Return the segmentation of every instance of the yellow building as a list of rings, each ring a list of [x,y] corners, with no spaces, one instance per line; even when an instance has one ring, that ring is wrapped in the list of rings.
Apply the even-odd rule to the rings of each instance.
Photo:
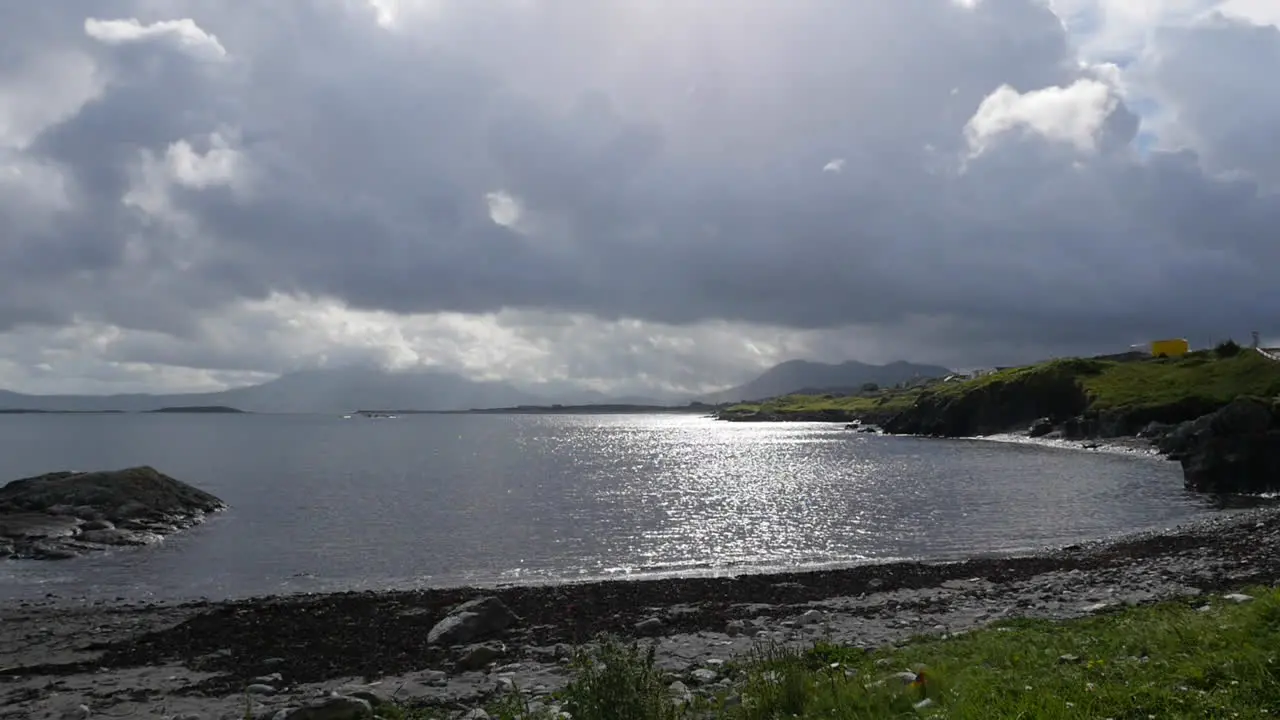
[[[1151,342],[1151,354],[1156,357],[1180,357],[1186,355],[1189,351],[1189,344],[1187,340],[1183,339],[1166,339]]]

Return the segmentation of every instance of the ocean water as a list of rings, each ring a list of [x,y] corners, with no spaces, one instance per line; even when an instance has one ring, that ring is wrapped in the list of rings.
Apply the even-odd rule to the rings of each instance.
[[[1022,550],[1177,524],[1214,511],[1208,501],[1183,491],[1178,465],[1158,459],[995,442],[870,436],[823,424],[733,424],[692,416],[409,416],[387,421],[296,415],[0,415],[0,482],[59,469],[107,469],[146,464],[222,497],[231,507],[205,524],[154,546],[59,562],[0,561],[0,597],[225,598],[276,593],[573,580],[687,573],[716,574]]]

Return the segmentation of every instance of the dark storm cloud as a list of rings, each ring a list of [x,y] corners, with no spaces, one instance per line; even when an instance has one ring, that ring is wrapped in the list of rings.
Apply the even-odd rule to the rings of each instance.
[[[279,292],[333,296],[360,308],[408,312],[547,309],[678,323],[723,319],[805,328],[904,323],[915,317],[956,318],[938,327],[936,341],[978,348],[1007,343],[1086,348],[1169,334],[1216,337],[1274,324],[1280,289],[1267,273],[1280,259],[1273,233],[1280,216],[1268,185],[1280,172],[1269,138],[1280,96],[1255,63],[1280,54],[1280,34],[1226,21],[1182,30],[1161,39],[1167,52],[1143,67],[1154,88],[1188,120],[1196,151],[1136,153],[1137,118],[1117,99],[1098,128],[1064,127],[1081,116],[1050,103],[1027,104],[978,149],[966,129],[985,99],[1006,84],[1014,98],[1087,80],[1058,17],[1034,0],[984,0],[970,10],[946,0],[884,2],[694,3],[450,3],[387,29],[359,2],[151,3],[5,5],[2,37],[46,33],[56,44],[19,43],[0,60],[5,73],[64,47],[93,57],[103,88],[72,116],[46,126],[21,153],[65,173],[73,206],[0,245],[0,325],[83,317],[179,335],[226,304]],[[180,140],[207,154],[212,133],[226,133],[239,160],[234,178],[182,183],[168,153]],[[201,52],[176,31],[104,42],[85,33],[86,17],[154,23],[189,18],[226,53]],[[491,221],[486,195],[505,192],[521,210],[509,228]],[[122,201],[144,185],[157,194],[154,207]],[[0,196],[0,215],[17,217],[23,209]],[[1232,54],[1209,60],[1214,50],[1239,40]],[[1235,72],[1226,90],[1211,79]]]

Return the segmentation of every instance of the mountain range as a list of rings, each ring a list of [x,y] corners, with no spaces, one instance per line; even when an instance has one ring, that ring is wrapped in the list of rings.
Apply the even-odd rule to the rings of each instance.
[[[108,411],[143,412],[169,407],[194,406],[226,406],[252,412],[321,413],[343,413],[361,409],[400,410],[448,410],[558,404],[686,405],[692,398],[669,395],[654,397],[618,397],[557,383],[525,388],[501,381],[474,381],[452,373],[432,370],[396,372],[357,368],[294,371],[262,384],[209,393],[92,395],[29,395],[0,390],[0,409],[55,411]],[[744,385],[696,399],[711,404],[770,397],[808,389],[835,390],[860,388],[865,383],[890,385],[920,377],[936,377],[950,373],[944,368],[900,362],[882,366],[851,362],[835,366],[796,360],[778,365]]]
[[[175,394],[56,395],[32,395],[0,390],[0,410],[144,412],[168,407],[223,406],[253,412],[308,413],[345,413],[360,409],[431,410],[459,410],[523,405],[578,404],[615,404],[658,405],[679,402],[679,398],[619,397],[559,384],[521,388],[507,382],[470,380],[454,373],[432,370],[393,372],[353,367],[290,372],[265,383],[215,392]]]

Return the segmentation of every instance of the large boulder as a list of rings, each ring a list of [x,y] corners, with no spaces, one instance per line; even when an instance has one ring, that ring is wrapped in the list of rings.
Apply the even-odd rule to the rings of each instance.
[[[429,644],[438,645],[462,645],[497,634],[518,621],[514,613],[497,597],[483,597],[466,602],[460,605],[430,630],[427,639]]]
[[[1240,398],[1219,410],[1189,423],[1184,423],[1161,439],[1160,448],[1182,464],[1185,486],[1196,491],[1214,493],[1263,493],[1280,489],[1280,418],[1270,402],[1252,398]]]
[[[1055,429],[1052,419],[1045,417],[1037,420],[1033,423],[1028,430],[1028,436],[1032,438],[1038,438],[1046,436],[1052,433]]]

